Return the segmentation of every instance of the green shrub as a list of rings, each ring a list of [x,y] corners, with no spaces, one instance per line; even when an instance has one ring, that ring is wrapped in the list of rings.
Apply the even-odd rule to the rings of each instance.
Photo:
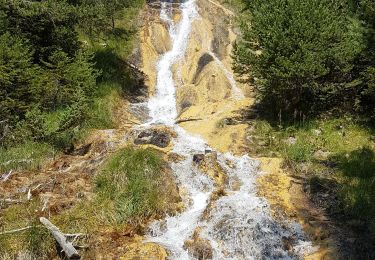
[[[351,75],[354,61],[365,47],[364,32],[360,21],[351,17],[350,9],[345,1],[315,0],[273,0],[269,1],[255,0],[246,2],[250,14],[243,19],[241,25],[242,37],[235,47],[234,55],[235,59],[235,71],[239,74],[248,78],[251,82],[255,81],[255,85],[259,99],[266,105],[269,113],[276,117],[281,112],[296,117],[314,111],[319,111],[330,106],[344,106],[342,96],[356,90],[356,85],[351,88],[346,84],[353,81]]]

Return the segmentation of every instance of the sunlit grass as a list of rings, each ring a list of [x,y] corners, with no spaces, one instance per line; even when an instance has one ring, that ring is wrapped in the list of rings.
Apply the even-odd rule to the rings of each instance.
[[[48,232],[44,227],[39,224],[38,213],[40,213],[40,202],[36,200],[12,206],[6,209],[1,210],[0,214],[0,259],[22,259],[22,257],[27,257],[27,259],[49,259],[49,253],[54,250],[53,241]],[[7,234],[1,234],[3,232],[24,228],[27,227],[31,227],[25,230]]]
[[[274,151],[285,159],[286,165],[295,173],[307,174],[307,177],[314,181],[311,183],[324,183],[332,181],[338,185],[337,194],[343,206],[343,213],[352,218],[364,221],[375,236],[375,145],[372,130],[356,122],[350,118],[338,119],[316,120],[297,126],[284,127],[284,128],[273,127],[266,121],[257,121],[253,127],[253,133],[256,144],[263,144],[257,151],[260,155],[266,156],[270,150]],[[324,158],[319,158],[316,154],[326,154]],[[325,175],[326,171],[334,174]],[[325,187],[329,189],[334,187]],[[314,188],[314,184],[310,187]]]
[[[162,161],[160,156],[156,151],[149,149],[140,149],[126,148],[115,154],[98,175],[95,180],[96,191],[98,195],[97,198],[103,205],[107,205],[110,210],[106,213],[108,221],[117,223],[128,222],[138,219],[147,218],[154,215],[160,214],[164,208],[165,196],[163,184]]]
[[[52,146],[48,144],[44,143],[28,141],[24,143],[18,144],[17,146],[6,148],[0,148],[0,175],[11,170],[23,170],[27,169],[30,170],[34,170],[39,168],[42,162],[49,158],[52,158],[54,154],[54,150]]]

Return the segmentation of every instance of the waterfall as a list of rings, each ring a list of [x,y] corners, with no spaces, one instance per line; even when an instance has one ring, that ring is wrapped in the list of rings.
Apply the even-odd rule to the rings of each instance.
[[[194,154],[201,153],[210,148],[201,137],[190,134],[182,128],[174,123],[177,116],[176,101],[176,92],[172,68],[180,60],[184,58],[193,21],[199,16],[196,5],[194,0],[188,0],[180,5],[181,11],[181,19],[178,23],[174,23],[167,3],[162,2],[160,14],[160,19],[168,25],[172,46],[171,50],[162,55],[157,64],[157,71],[156,94],[148,101],[148,108],[150,112],[150,121],[145,124],[146,127],[152,124],[161,124],[173,128],[177,135],[173,142],[173,152],[181,155],[184,159],[178,162],[172,162],[171,167],[180,190],[186,207],[183,212],[152,223],[146,242],[158,243],[168,250],[170,259],[195,259],[184,247],[184,242],[189,239],[197,228],[201,231],[200,236],[210,243],[213,253],[213,259],[281,259],[298,258],[301,253],[311,249],[311,243],[305,241],[301,227],[294,223],[287,223],[283,225],[272,219],[269,206],[265,199],[257,196],[256,185],[256,180],[259,173],[259,163],[247,156],[238,157],[228,153],[217,153],[217,161],[227,174],[228,180],[226,187],[226,194],[215,201],[207,216],[203,218],[203,213],[208,206],[214,189],[214,183],[207,175],[200,171],[193,161]],[[294,237],[296,241],[295,250],[290,254],[282,248],[282,237]],[[233,77],[221,62],[215,59],[220,65],[230,80],[235,94],[238,99],[242,96],[235,84]],[[234,187],[235,182],[240,183],[240,189]]]

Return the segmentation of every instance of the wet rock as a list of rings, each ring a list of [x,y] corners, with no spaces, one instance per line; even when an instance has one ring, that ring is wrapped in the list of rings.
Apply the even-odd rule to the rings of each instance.
[[[204,160],[205,156],[204,154],[195,154],[193,157],[193,162],[197,164],[199,164]]]
[[[213,250],[211,246],[209,241],[205,239],[202,239],[199,234],[199,231],[195,231],[191,240],[189,240],[185,241],[184,245],[184,249],[188,250],[189,254],[195,258],[200,260],[207,259],[213,259]]]
[[[210,149],[206,149],[205,152],[205,154],[212,153],[212,150]]]
[[[227,159],[225,162],[227,166],[231,168],[232,170],[235,166],[235,165],[233,161]]]
[[[176,163],[180,161],[184,160],[184,156],[180,155],[176,153],[169,153],[168,156],[168,161],[170,162],[174,162]]]
[[[292,238],[290,237],[284,237],[286,236],[282,237],[282,241],[283,247],[284,250],[289,251],[293,249],[293,244],[294,242]]]
[[[147,144],[151,144],[157,146],[161,148],[164,148],[168,146],[171,140],[171,136],[169,132],[162,131],[155,129],[147,129],[149,130],[145,130],[138,134],[138,135],[134,141],[135,144],[138,145]]]
[[[91,143],[84,145],[78,148],[74,148],[74,146],[72,146],[68,151],[67,149],[66,154],[68,154],[74,156],[83,156],[87,154],[90,150],[92,145]]]

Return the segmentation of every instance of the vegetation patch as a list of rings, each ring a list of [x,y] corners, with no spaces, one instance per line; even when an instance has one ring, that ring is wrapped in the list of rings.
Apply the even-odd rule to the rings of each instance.
[[[96,193],[98,194],[97,199],[101,205],[107,205],[109,210],[105,213],[107,221],[117,223],[122,223],[138,221],[147,218],[160,216],[165,210],[168,200],[168,195],[165,184],[165,174],[162,169],[164,163],[159,155],[155,150],[147,149],[141,149],[127,148],[114,155],[97,176],[95,180]]]
[[[25,204],[16,205],[8,208],[0,212],[0,259],[13,259],[17,258],[28,259],[47,259],[51,257],[51,251],[53,254],[54,248],[54,243],[47,230],[39,224],[39,217],[41,213],[40,208],[40,201],[32,201]],[[9,231],[26,228],[26,229],[12,233],[5,233]]]
[[[355,122],[351,117],[344,119],[334,119],[316,120],[297,126],[273,127],[265,121],[255,121],[252,132],[252,143],[257,147],[255,152],[263,156],[280,156],[284,158],[285,165],[295,174],[302,175],[310,180],[309,185],[312,196],[321,192],[331,195],[320,202],[332,215],[341,219],[340,221],[355,223],[350,220],[356,220],[360,227],[372,232],[375,240],[374,224],[375,214],[375,144],[373,131],[359,122]]]
[[[118,249],[112,245],[117,239],[123,239],[124,234],[128,239],[136,234],[143,235],[145,224],[153,219],[157,219],[167,214],[173,214],[176,210],[176,203],[180,202],[179,194],[171,174],[159,151],[150,148],[144,149],[137,149],[128,147],[118,151],[109,158],[92,180],[93,184],[93,194],[83,199],[68,210],[57,212],[52,216],[48,216],[48,212],[43,211],[43,203],[37,199],[33,199],[22,204],[13,205],[0,211],[0,255],[5,255],[12,259],[17,255],[24,254],[41,259],[49,259],[56,254],[52,237],[39,222],[39,217],[46,216],[64,233],[82,233],[88,235],[76,241],[78,245],[88,246],[87,252],[81,251],[83,255],[92,257],[99,252],[101,244],[111,247],[113,253]],[[12,233],[1,234],[2,232],[19,229],[19,228],[30,227],[25,230]]]
[[[3,1],[0,5],[0,119],[0,173],[9,170],[35,169],[44,158],[49,158],[56,153],[77,143],[93,129],[108,129],[116,127],[116,121],[113,116],[113,111],[125,92],[138,88],[139,84],[126,62],[134,47],[137,29],[136,24],[138,14],[144,4],[144,0],[130,1],[67,1],[28,1]]]
[[[52,158],[55,152],[53,148],[49,144],[38,142],[34,142],[30,141],[10,148],[0,148],[0,174],[8,172],[11,170],[18,170],[29,169],[34,170],[39,168],[44,161],[48,158]]]

